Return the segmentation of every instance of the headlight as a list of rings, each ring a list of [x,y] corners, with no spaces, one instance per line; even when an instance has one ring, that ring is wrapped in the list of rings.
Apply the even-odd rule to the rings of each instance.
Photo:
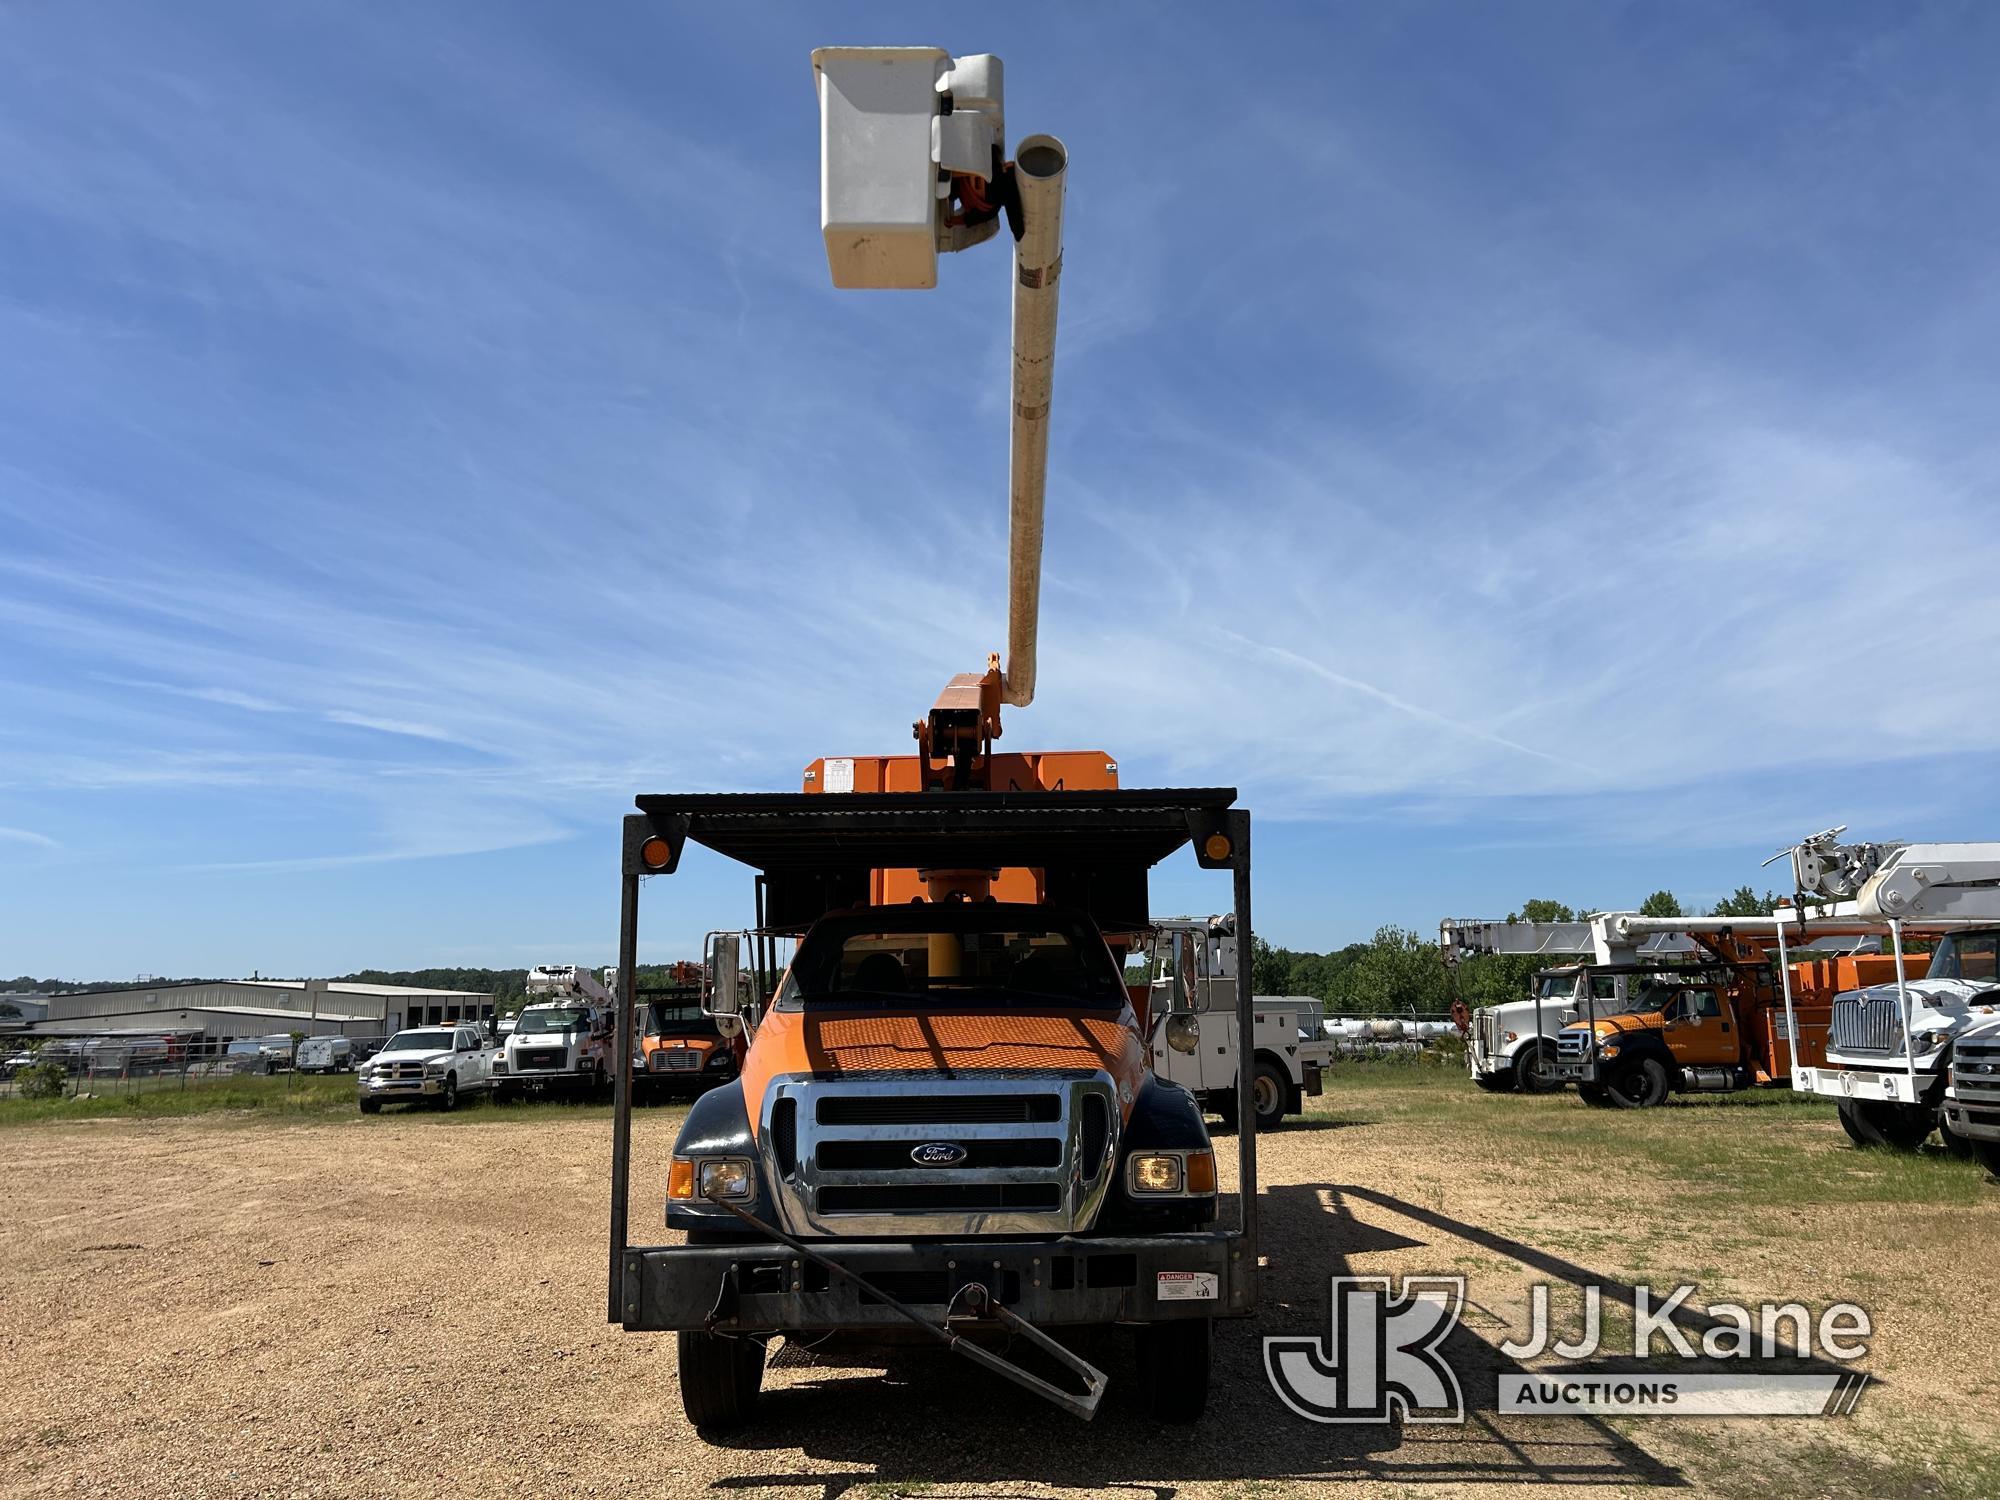
[[[730,1054],[723,1050],[718,1049],[711,1052],[705,1066],[709,1068],[716,1068],[726,1066],[730,1060]]]
[[[1944,1045],[1951,1040],[1952,1033],[1944,1029],[1917,1033],[1917,1040],[1925,1051],[1933,1050]]]
[[[1605,1057],[1617,1057],[1621,1049],[1621,1044],[1614,1042],[1605,1042],[1600,1045],[1600,1054]]]
[[[446,1064],[441,1061],[432,1061],[425,1064],[425,1074],[430,1075],[442,1075],[446,1070]]]
[[[701,1162],[699,1170],[701,1196],[737,1200],[747,1199],[752,1195],[753,1181],[749,1162],[739,1159],[723,1158]]]
[[[1132,1189],[1139,1194],[1171,1194],[1180,1192],[1182,1177],[1180,1157],[1168,1155],[1134,1155],[1130,1168]]]

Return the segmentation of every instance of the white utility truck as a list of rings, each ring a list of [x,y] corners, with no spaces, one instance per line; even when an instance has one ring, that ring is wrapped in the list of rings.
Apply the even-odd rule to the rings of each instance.
[[[1588,997],[1610,1008],[1624,1003],[1629,975],[1590,973],[1581,965],[1571,964],[1537,972],[1529,997],[1471,1010],[1467,1023],[1467,1061],[1474,1084],[1490,1092],[1551,1092],[1564,1086],[1554,1072],[1558,1034],[1581,1014]],[[1592,921],[1540,922],[1514,920],[1446,919],[1440,925],[1440,952],[1448,969],[1468,957],[1490,955],[1541,956],[1580,955],[1591,961],[1600,956]],[[1631,948],[1634,961],[1694,955],[1697,946],[1683,933],[1650,934]]]
[[[1843,1125],[1855,1143],[1915,1151],[1936,1129],[1949,1150],[1970,1152],[1981,1142],[2000,1141],[2000,1115],[1969,1105],[1962,1093],[1955,1110],[1947,1100],[1947,1079],[1957,1065],[1954,1049],[1962,1038],[1968,1043],[1963,1061],[1976,1098],[1986,1089],[1991,1027],[2000,1019],[2000,843],[1839,844],[1835,828],[1792,851],[1800,893],[1833,898],[1812,909],[1819,918],[1851,917],[1888,925],[1898,980],[1841,994],[1834,1000],[1824,1066],[1795,1069],[1793,1088],[1837,1100]],[[1905,942],[1910,930],[1938,934],[1924,976],[1908,977]]]
[[[1153,1016],[1167,1014],[1173,984],[1187,982],[1199,1031],[1193,1051],[1183,1052],[1170,1045],[1162,1029],[1155,1026],[1151,1043],[1154,1073],[1193,1092],[1206,1110],[1232,1122],[1236,1117],[1238,1050],[1235,1027],[1237,943],[1231,917],[1163,919],[1155,923],[1148,967]],[[1322,1093],[1322,1071],[1334,1057],[1335,1047],[1319,1034],[1323,1003],[1311,996],[1255,996],[1251,1090],[1258,1131],[1274,1129],[1288,1116],[1302,1113],[1304,1097]]]
[[[359,1108],[364,1115],[378,1113],[385,1102],[403,1101],[433,1104],[443,1110],[452,1110],[463,1097],[491,1090],[497,1051],[475,1023],[463,1022],[452,1025],[418,1027],[395,1033],[381,1051],[357,1069]]]
[[[615,998],[588,968],[573,966],[539,966],[529,971],[525,987],[530,1002],[519,1012],[495,1068],[496,1100],[503,1100],[530,1089],[587,1092],[608,1088],[612,1077],[612,1032],[616,1009]]]

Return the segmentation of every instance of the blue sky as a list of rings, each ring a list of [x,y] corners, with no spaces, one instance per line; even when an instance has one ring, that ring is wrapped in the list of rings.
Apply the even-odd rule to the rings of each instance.
[[[932,294],[835,293],[818,239],[812,45],[911,42],[1004,56],[1010,135],[1052,130],[1072,151],[1038,703],[1008,718],[1008,747],[1103,747],[1134,784],[1237,784],[1258,817],[1260,931],[1311,948],[1548,896],[1618,907],[1664,884],[1697,901],[1760,878],[1765,853],[1834,821],[1871,837],[1991,837],[2000,731],[2000,514],[1995,508],[2000,14],[1981,6],[1100,7],[974,14],[969,8],[189,4],[7,7],[0,27],[0,971],[84,976],[609,959],[616,929],[616,822],[636,791],[789,789],[818,754],[897,752],[940,685],[1004,641],[1007,269],[998,245],[947,260]],[[704,860],[648,892],[647,956],[688,955],[704,929],[746,921],[747,880]],[[1227,893],[1191,867],[1158,877],[1156,907],[1208,910]]]

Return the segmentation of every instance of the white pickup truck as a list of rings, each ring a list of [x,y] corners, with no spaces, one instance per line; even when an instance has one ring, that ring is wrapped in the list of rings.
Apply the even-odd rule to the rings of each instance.
[[[528,1005],[520,1012],[495,1069],[496,1101],[532,1088],[561,1089],[583,1092],[606,1089],[612,1077],[613,1008],[608,1004],[586,999],[570,999]]]
[[[384,1103],[399,1100],[431,1103],[443,1110],[453,1110],[462,1097],[491,1090],[498,1049],[486,1040],[477,1024],[462,1024],[414,1028],[396,1033],[382,1050],[357,1070],[359,1108],[364,1115],[378,1113]]]

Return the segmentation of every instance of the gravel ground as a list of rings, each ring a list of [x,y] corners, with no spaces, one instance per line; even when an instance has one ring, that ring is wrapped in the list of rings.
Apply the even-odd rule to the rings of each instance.
[[[1132,1406],[1125,1341],[1089,1345],[1114,1378],[1098,1421],[1080,1425],[947,1355],[916,1349],[863,1369],[780,1352],[767,1378],[767,1420],[752,1434],[712,1447],[688,1431],[679,1412],[670,1335],[625,1335],[602,1320],[608,1127],[601,1113],[477,1107],[451,1122],[414,1114],[280,1126],[223,1119],[75,1124],[12,1131],[1,1221],[8,1272],[0,1286],[0,1493],[77,1495],[781,1495],[1178,1496],[1568,1489],[1620,1493],[1666,1485],[1722,1494],[1911,1493],[1895,1442],[1920,1415],[2000,1394],[2000,1348],[1903,1288],[1910,1215],[1925,1221],[1924,1257],[1989,1257],[2000,1218],[1989,1202],[1948,1214],[1880,1206],[1746,1242],[1741,1222],[1715,1222],[1608,1168],[1579,1192],[1575,1175],[1491,1164],[1490,1147],[1396,1126],[1394,1109],[1351,1109],[1335,1100],[1261,1145],[1268,1199],[1263,1310],[1254,1322],[1221,1325],[1210,1415],[1194,1429],[1157,1431]],[[1838,1423],[1683,1423],[1501,1418],[1490,1413],[1499,1340],[1525,1325],[1526,1285],[1537,1276],[1670,1279],[1668,1267],[1701,1278],[1706,1296],[1782,1294],[1826,1301],[1866,1287],[1882,1333],[1870,1364],[1882,1377],[1859,1417]],[[1259,1335],[1323,1327],[1329,1274],[1465,1272],[1473,1305],[1454,1341],[1475,1411],[1465,1427],[1316,1427],[1283,1410],[1261,1376]],[[656,1199],[675,1122],[665,1111],[639,1117],[635,1195],[642,1223]],[[1612,1223],[1629,1225],[1622,1250],[1599,1238]]]

